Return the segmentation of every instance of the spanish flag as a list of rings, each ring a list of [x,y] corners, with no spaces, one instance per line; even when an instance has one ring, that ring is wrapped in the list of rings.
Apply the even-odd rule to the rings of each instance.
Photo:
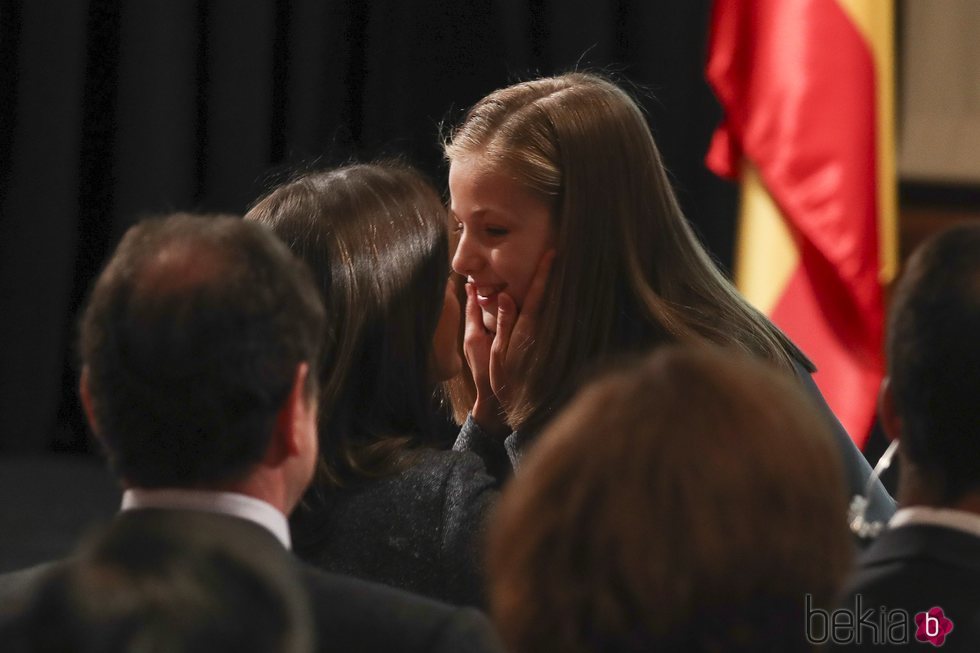
[[[864,444],[874,419],[877,392],[883,372],[883,288],[894,275],[896,264],[896,193],[894,151],[893,8],[891,0],[716,0],[712,10],[707,76],[726,114],[713,139],[706,162],[718,175],[739,180],[742,185],[735,272],[738,288],[808,354],[819,369],[814,378],[832,409],[859,446]]]

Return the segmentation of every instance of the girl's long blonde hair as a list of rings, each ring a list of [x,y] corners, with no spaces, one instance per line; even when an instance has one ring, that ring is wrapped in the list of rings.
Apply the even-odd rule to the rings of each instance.
[[[464,158],[478,160],[485,168],[514,178],[552,207],[557,251],[539,323],[539,339],[548,345],[533,348],[517,378],[521,381],[507,418],[512,426],[538,429],[595,367],[663,343],[707,341],[738,349],[790,369],[796,360],[809,369],[813,367],[787,337],[742,298],[705,252],[682,214],[643,113],[631,97],[618,86],[597,75],[578,72],[516,84],[494,92],[476,104],[445,142],[445,155],[450,162]],[[457,417],[472,407],[473,393],[458,389],[452,394]]]

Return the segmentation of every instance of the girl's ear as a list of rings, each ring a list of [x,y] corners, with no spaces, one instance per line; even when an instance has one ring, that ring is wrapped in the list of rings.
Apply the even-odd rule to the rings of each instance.
[[[885,377],[880,386],[878,397],[878,413],[884,433],[889,440],[901,440],[901,421],[898,415],[894,401],[894,396],[891,389],[891,381],[890,377]]]

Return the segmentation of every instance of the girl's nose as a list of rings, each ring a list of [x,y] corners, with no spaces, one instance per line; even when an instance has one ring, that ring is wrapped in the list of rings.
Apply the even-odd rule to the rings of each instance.
[[[482,257],[479,252],[479,248],[465,232],[460,236],[452,261],[452,267],[455,272],[464,276],[470,276],[480,268]]]

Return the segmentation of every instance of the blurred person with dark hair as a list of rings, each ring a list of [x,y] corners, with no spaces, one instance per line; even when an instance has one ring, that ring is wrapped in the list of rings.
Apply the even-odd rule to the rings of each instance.
[[[307,596],[303,593],[297,567],[284,556],[268,556],[205,514],[155,515],[148,519],[131,519],[87,542],[71,564],[58,567],[43,578],[22,614],[0,626],[0,641],[7,653],[73,651],[77,653],[125,653],[131,651],[198,653],[233,650],[237,653],[310,653],[313,649],[313,623]],[[197,521],[197,528],[185,528]]]
[[[881,535],[860,557],[858,573],[848,585],[844,607],[855,608],[859,597],[863,609],[903,610],[912,616],[938,607],[953,627],[940,642],[944,651],[975,651],[980,649],[980,420],[980,224],[970,224],[949,229],[925,242],[913,255],[895,290],[888,323],[887,346],[888,372],[879,395],[879,415],[886,434],[898,443],[900,508]],[[915,623],[908,634],[907,650],[922,650]],[[863,639],[868,650],[878,650],[868,632]],[[929,623],[937,627],[922,635],[937,637],[942,624]]]
[[[434,188],[420,173],[401,163],[381,162],[308,173],[278,187],[257,202],[244,218],[269,226],[312,269],[328,311],[326,348],[320,381],[320,473],[290,521],[298,555],[329,571],[351,574],[459,604],[484,605],[482,551],[486,517],[510,464],[488,471],[500,457],[485,460],[474,450],[454,450],[435,419],[442,383],[461,372],[460,306],[451,269],[447,209]]]
[[[845,500],[841,464],[832,432],[792,375],[720,348],[686,349],[665,345],[634,368],[611,374],[583,389],[545,431],[517,477],[505,491],[492,526],[489,559],[492,612],[504,640],[515,653],[656,652],[811,651],[804,632],[805,598],[824,608],[832,602],[851,563],[853,543],[839,510]]]
[[[290,539],[287,518],[309,485],[317,460],[318,381],[325,321],[324,307],[309,271],[267,228],[232,217],[202,218],[182,215],[142,222],[128,231],[97,281],[81,321],[81,400],[90,424],[125,490],[122,509],[105,536],[111,541],[132,531],[144,533],[151,547],[153,529],[163,527],[176,536],[188,536],[209,524],[261,555],[289,559]],[[319,650],[400,651],[493,650],[493,635],[483,616],[368,583],[298,567],[303,585],[315,609]],[[13,611],[27,599],[28,590],[46,570],[42,567],[0,577],[0,611]],[[120,558],[138,554],[120,549]]]

